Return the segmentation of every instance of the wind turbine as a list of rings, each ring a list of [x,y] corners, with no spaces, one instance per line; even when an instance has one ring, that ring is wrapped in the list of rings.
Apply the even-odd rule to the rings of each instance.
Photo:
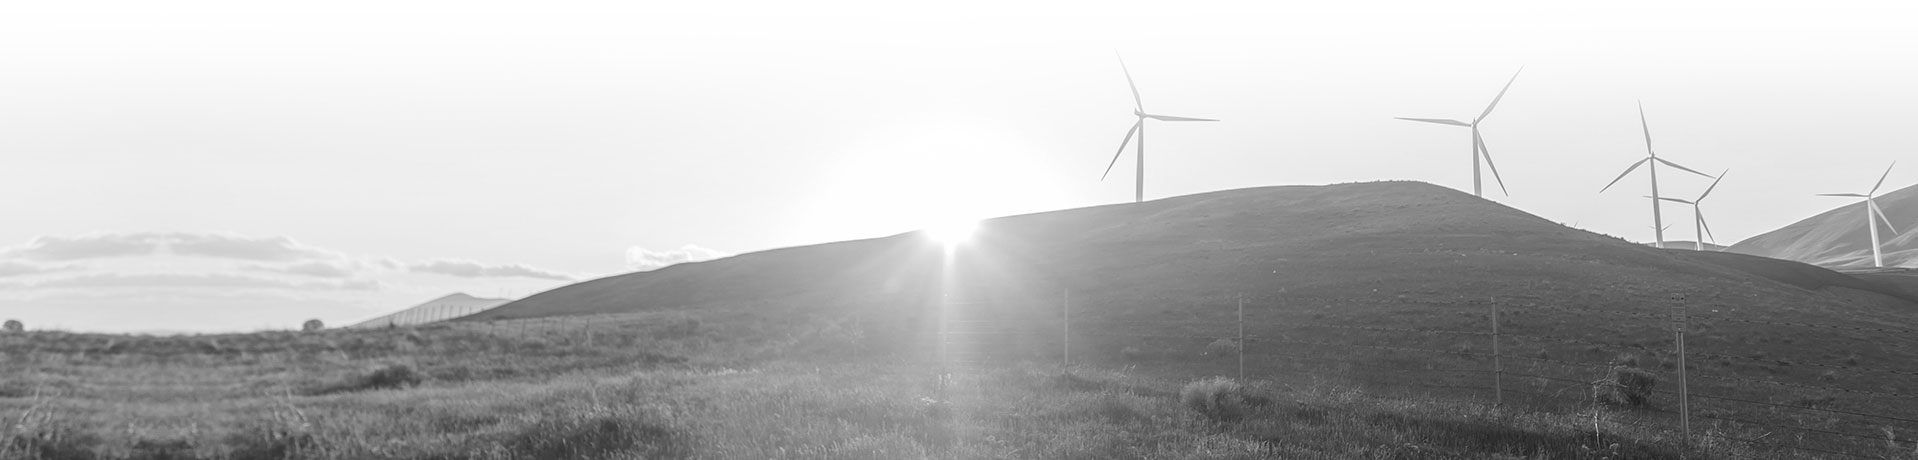
[[[1697,198],[1691,201],[1673,198],[1658,198],[1662,200],[1692,205],[1694,209],[1695,224],[1696,250],[1703,251],[1704,238],[1710,236],[1715,244],[1715,236],[1711,236],[1711,232],[1708,225],[1703,217],[1700,205],[1705,198],[1711,193],[1729,170],[1727,169],[1718,176],[1710,186]]]
[[[1884,216],[1883,211],[1875,203],[1875,194],[1888,176],[1891,169],[1896,166],[1895,160],[1868,194],[1819,194],[1818,196],[1850,197],[1863,198],[1866,206],[1867,216],[1867,226],[1870,230],[1871,244],[1875,267],[1883,268],[1883,261],[1881,252],[1879,235],[1876,223],[1882,222],[1886,227],[1891,229],[1895,236],[1899,232]]]
[[[1481,156],[1490,169],[1505,195],[1509,195],[1483,141],[1478,126],[1492,111],[1522,70],[1522,65],[1505,86],[1479,116],[1469,123],[1450,119],[1441,119],[1394,117],[1398,119],[1467,127],[1471,129],[1472,139],[1472,150],[1474,195],[1482,197],[1480,169],[1479,164]]]
[[[1144,173],[1145,165],[1145,122],[1148,118],[1163,121],[1181,122],[1192,121],[1220,121],[1215,119],[1209,119],[1171,116],[1150,114],[1144,111],[1141,97],[1121,55],[1119,60],[1135,100],[1135,109],[1134,114],[1138,119],[1128,132],[1125,138],[1101,179],[1102,182],[1110,173],[1116,163],[1136,134],[1138,140],[1137,147],[1137,161],[1135,185],[1135,202],[1143,202]]]
[[[1652,148],[1652,143],[1641,102],[1638,107],[1641,117],[1641,125],[1646,141],[1648,156],[1635,163],[1601,190],[1601,194],[1640,166],[1650,163],[1649,170],[1651,181],[1651,193],[1656,241],[1655,248],[1665,248],[1663,234],[1664,226],[1662,219],[1656,169],[1659,163],[1688,172],[1707,177],[1711,176],[1682,166],[1664,159],[1658,158]]]

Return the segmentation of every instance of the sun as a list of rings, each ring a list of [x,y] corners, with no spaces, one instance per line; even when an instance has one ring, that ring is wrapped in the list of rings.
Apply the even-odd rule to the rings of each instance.
[[[927,236],[933,240],[949,248],[963,244],[971,238],[977,226],[977,221],[969,219],[954,219],[934,225],[925,229]]]

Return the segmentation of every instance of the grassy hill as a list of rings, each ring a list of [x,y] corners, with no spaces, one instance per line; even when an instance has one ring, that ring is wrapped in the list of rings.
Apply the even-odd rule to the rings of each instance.
[[[1686,312],[1690,392],[1719,399],[1694,399],[1692,409],[1731,436],[1760,437],[1784,425],[1866,436],[1878,432],[1874,420],[1834,418],[1830,411],[1918,413],[1918,398],[1882,401],[1882,394],[1917,395],[1918,353],[1911,338],[1918,329],[1918,296],[1895,281],[1856,277],[1801,263],[1739,254],[1653,248],[1568,227],[1449,189],[1413,181],[1231,190],[1150,201],[999,218],[982,222],[974,239],[951,253],[917,234],[775,250],[590,281],[535,295],[465,320],[655,311],[717,311],[787,326],[792,334],[847,330],[883,350],[924,352],[939,314],[965,321],[993,320],[1027,325],[970,334],[1000,334],[978,342],[947,345],[965,352],[1056,362],[1067,340],[1075,363],[1122,366],[1160,378],[1233,373],[1236,361],[1218,358],[1217,339],[1235,338],[1236,300],[1244,295],[1249,375],[1294,384],[1331,380],[1381,388],[1458,388],[1460,396],[1485,397],[1493,385],[1536,396],[1526,403],[1567,405],[1616,365],[1641,369],[1662,381],[1647,410],[1676,410],[1677,356],[1671,317]],[[1499,308],[1503,367],[1514,376],[1492,381],[1491,309]],[[1074,324],[1069,339],[1055,325],[1068,307]],[[787,355],[823,351],[795,346]],[[1787,409],[1740,401],[1774,401]]]
[[[464,293],[454,293],[421,303],[412,307],[352,324],[349,328],[373,328],[422,324],[464,315],[470,312],[481,311],[511,302],[511,299],[499,299],[475,297]]]
[[[1752,237],[1731,246],[1727,251],[1798,261],[1838,269],[1868,268],[1873,266],[1869,230],[1865,226],[1866,211],[1862,202],[1852,202],[1775,230]],[[1918,186],[1911,186],[1880,195],[1876,200],[1888,219],[1901,234],[1895,234],[1881,225],[1879,229],[1882,253],[1886,267],[1918,268],[1918,213]]]

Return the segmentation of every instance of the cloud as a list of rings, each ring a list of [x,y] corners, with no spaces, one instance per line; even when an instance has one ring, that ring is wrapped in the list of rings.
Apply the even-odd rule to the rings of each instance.
[[[0,261],[0,277],[24,276],[78,270],[84,268],[78,265],[43,266],[16,261]]]
[[[150,255],[157,253],[165,235],[150,233],[103,233],[70,237],[54,236],[40,236],[23,246],[10,247],[0,251],[0,255],[7,258],[43,261],[69,261],[87,259]]]
[[[346,259],[344,255],[337,252],[304,245],[286,236],[253,237],[231,234],[197,233],[174,233],[168,235],[167,246],[173,254],[181,255],[275,262],[283,262],[313,260],[331,260]]]
[[[627,266],[632,271],[649,271],[681,263],[706,261],[726,257],[732,255],[720,251],[689,244],[675,250],[658,252],[635,246],[627,249],[626,254]]]
[[[106,273],[54,279],[31,283],[25,286],[37,288],[69,288],[92,289],[125,288],[200,288],[310,290],[377,290],[381,286],[375,281],[349,280],[337,282],[300,282],[252,276],[217,273],[199,274],[128,274]]]
[[[282,266],[276,266],[256,264],[242,267],[247,271],[325,278],[351,278],[360,272],[359,267],[348,266],[353,264],[346,264],[323,262],[306,262]]]
[[[488,265],[474,261],[454,259],[441,259],[410,265],[409,271],[471,278],[482,277],[520,277],[567,281],[575,280],[574,276],[558,272],[536,268],[518,264]]]

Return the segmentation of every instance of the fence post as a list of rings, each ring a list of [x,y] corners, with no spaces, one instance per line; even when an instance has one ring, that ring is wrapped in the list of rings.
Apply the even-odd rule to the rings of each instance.
[[[1238,296],[1238,309],[1237,316],[1238,336],[1237,340],[1238,356],[1238,380],[1242,382],[1245,378],[1245,370],[1244,366],[1245,350],[1246,345],[1244,327],[1244,311],[1245,301],[1243,291]]]
[[[1070,359],[1070,289],[1066,288],[1063,293],[1062,308],[1062,373],[1069,373]]]
[[[1502,355],[1500,347],[1499,305],[1495,297],[1491,297],[1492,347],[1494,362],[1494,375],[1495,405],[1502,406]]]
[[[1688,318],[1684,294],[1678,294],[1673,297],[1677,302],[1676,313],[1677,313],[1674,323],[1680,389],[1679,396],[1680,413],[1685,445],[1689,448],[1692,439],[1689,422],[1688,391],[1686,354],[1685,337]]]

